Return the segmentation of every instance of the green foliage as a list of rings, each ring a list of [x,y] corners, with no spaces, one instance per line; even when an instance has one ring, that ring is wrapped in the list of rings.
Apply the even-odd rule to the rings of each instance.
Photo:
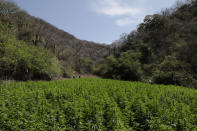
[[[77,39],[76,37],[70,34],[55,27],[41,19],[30,15],[25,11],[19,8],[13,1],[7,0],[0,0],[0,27],[6,25],[8,28],[1,30],[3,34],[11,34],[16,40],[20,40],[24,42],[28,45],[33,45],[37,47],[42,47],[46,49],[51,51],[60,62],[60,66],[63,73],[62,74],[63,77],[68,77],[72,76],[73,69],[74,70],[79,73],[91,74],[94,66],[102,60],[108,55],[108,46],[92,42]],[[44,77],[47,74],[43,73]]]
[[[3,34],[5,33],[2,29],[0,32],[0,73],[1,71],[0,77],[2,77],[5,79],[12,79],[10,78],[17,80],[30,80],[30,79],[34,80],[38,80],[42,79],[45,80],[49,80],[54,77],[60,73],[60,68],[59,70],[58,62],[54,56],[48,51],[45,49],[41,47],[36,47],[32,45],[28,45],[25,43],[16,39],[11,35],[7,34]],[[7,29],[5,25],[0,24],[1,26],[0,28],[5,30]]]
[[[175,86],[153,85],[136,82],[129,82],[113,80],[97,79],[69,79],[71,80],[44,82],[8,82],[0,84],[0,130],[93,130],[97,131],[102,130],[124,131],[139,130],[157,130],[161,131],[170,130],[178,131],[193,130],[197,129],[197,96],[196,98],[197,90]]]
[[[142,73],[141,69],[141,65],[139,61],[138,61],[141,55],[141,54],[129,52],[125,52],[124,54],[123,52],[118,60],[118,74],[120,74],[120,79],[124,80],[128,80],[139,81],[141,78]]]
[[[147,15],[144,19],[144,22],[139,25],[136,31],[133,31],[129,34],[122,37],[118,41],[117,45],[113,45],[114,48],[110,49],[117,52],[113,53],[117,60],[124,54],[129,51],[140,55],[140,57],[137,61],[142,71],[138,71],[143,73],[141,75],[143,81],[147,81],[147,82],[152,80],[156,83],[181,85],[189,87],[196,87],[197,75],[197,43],[196,45],[197,40],[196,35],[197,30],[196,9],[197,7],[196,0],[187,0],[184,2],[176,2],[178,3],[175,7],[161,11],[161,13],[151,15]],[[130,58],[126,65],[131,65],[128,63],[136,63]],[[129,76],[128,74],[124,76]]]
[[[142,75],[141,66],[139,60],[141,55],[137,53],[127,52],[124,53],[122,53],[120,57],[116,59],[114,56],[111,56],[107,57],[106,62],[106,64],[101,65],[98,70],[102,73],[98,74],[107,78],[111,78],[123,80],[128,80],[137,81],[141,79],[141,73]]]
[[[189,65],[177,60],[176,57],[170,56],[166,56],[164,60],[157,68],[153,75],[153,80],[155,83],[162,84],[172,84],[188,86],[192,86],[193,82],[195,82],[195,80],[191,75],[186,72],[187,69],[188,71]]]
[[[59,61],[60,65],[60,69],[62,74],[60,75],[63,76],[65,78],[72,78],[73,74],[73,72],[72,67],[69,65],[70,64],[64,61]]]
[[[93,68],[94,62],[90,59],[88,58],[84,58],[80,60],[81,64],[81,69],[82,73],[91,73],[89,74],[93,73]]]

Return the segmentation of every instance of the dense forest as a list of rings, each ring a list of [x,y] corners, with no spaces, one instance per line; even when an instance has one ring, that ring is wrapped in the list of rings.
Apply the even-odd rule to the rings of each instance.
[[[93,67],[100,61],[105,57],[109,55],[109,47],[105,45],[78,39],[72,35],[59,29],[48,23],[39,18],[34,17],[30,15],[25,11],[20,9],[16,4],[7,0],[0,0],[0,65],[0,78],[5,79],[30,80],[48,80],[52,79],[56,77],[70,77],[74,71],[78,74],[82,73],[86,73],[90,74],[93,73]]]
[[[66,32],[63,31],[46,22],[39,18],[33,17],[13,3],[5,0],[0,0],[0,78],[3,79],[28,80],[49,80],[62,77],[71,77],[74,71],[77,74],[94,74],[106,78],[133,81],[139,81],[163,84],[172,84],[181,85],[189,87],[196,87],[197,83],[197,43],[197,0],[187,0],[183,2],[177,2],[174,7],[160,11],[161,13],[146,16],[143,23],[139,24],[137,29],[128,34],[123,34],[120,39],[114,42],[110,45],[100,44],[92,42],[80,40]]]
[[[148,15],[144,18],[144,22],[138,25],[138,29],[128,34],[123,34],[120,39],[114,42],[111,46],[111,55],[107,58],[105,62],[101,63],[97,69],[97,74],[107,78],[119,79],[124,80],[129,80],[159,83],[160,84],[174,84],[181,85],[189,87],[196,87],[197,83],[197,42],[197,0],[188,0],[183,2],[177,2],[174,7],[161,11],[161,13],[152,15]]]

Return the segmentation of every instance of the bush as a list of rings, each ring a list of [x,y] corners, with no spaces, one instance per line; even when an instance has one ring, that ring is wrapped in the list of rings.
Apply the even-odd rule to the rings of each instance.
[[[129,52],[125,52],[124,54],[123,52],[119,58],[115,58],[114,56],[109,56],[106,60],[106,64],[99,65],[99,66],[96,70],[97,74],[98,74],[106,78],[110,78],[124,80],[128,80],[137,81],[141,80],[142,71],[141,69],[141,65],[139,61],[138,61],[140,57],[140,54]]]
[[[29,46],[25,43],[21,41],[16,40],[13,36],[2,34],[4,33],[0,32],[0,55],[0,73],[1,71],[0,77],[4,79],[26,80],[50,80],[57,75],[61,73],[59,68],[57,59],[48,51],[45,49],[41,47],[37,47],[30,45]]]
[[[120,79],[124,80],[128,80],[137,81],[141,80],[142,71],[141,69],[141,65],[139,61],[138,61],[140,58],[140,54],[136,53],[128,52],[124,52],[126,53],[121,54],[120,58],[118,60],[118,74],[120,74]]]
[[[62,74],[63,77],[66,78],[72,78],[73,74],[73,72],[72,68],[70,64],[64,61],[60,61],[60,65],[62,65],[60,67]]]
[[[178,61],[175,57],[170,56],[166,56],[162,63],[159,65],[153,74],[153,79],[154,83],[161,84],[172,84],[181,85],[189,87],[195,86],[191,83],[195,83],[195,80],[192,75],[186,72],[185,70],[189,70],[190,67],[182,62]]]
[[[71,131],[197,131],[197,122],[196,118],[197,110],[197,90],[174,86],[153,85],[137,82],[126,82],[122,81],[93,78],[89,78],[85,79],[73,79],[61,81],[41,82],[12,82],[0,84],[0,130],[4,131],[8,130],[12,131],[24,130],[28,131],[37,130],[50,131],[54,130]]]
[[[178,80],[174,79],[174,73],[172,72],[165,72],[161,71],[159,72],[158,72],[153,75],[153,79],[154,83],[161,84],[167,84],[165,85],[172,84],[178,84],[179,82],[179,78]]]

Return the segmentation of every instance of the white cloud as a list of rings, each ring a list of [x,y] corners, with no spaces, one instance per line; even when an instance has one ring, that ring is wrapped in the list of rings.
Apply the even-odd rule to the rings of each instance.
[[[95,12],[99,14],[102,14],[112,16],[120,16],[125,15],[134,16],[140,14],[142,10],[140,8],[136,8],[128,6],[128,4],[124,2],[126,1],[120,0],[97,0],[93,3],[92,7]]]
[[[135,1],[131,1],[133,2],[126,0],[94,0],[94,2],[92,4],[92,10],[98,14],[100,14],[113,17],[115,18],[115,24],[122,27],[123,26],[136,25],[140,22],[141,22],[141,18],[144,12],[144,9],[142,8],[138,8],[140,7],[135,5],[140,3],[139,2],[143,1],[145,0],[140,0],[137,2]]]

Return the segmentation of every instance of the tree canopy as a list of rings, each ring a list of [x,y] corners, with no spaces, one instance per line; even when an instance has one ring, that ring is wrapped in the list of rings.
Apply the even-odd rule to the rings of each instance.
[[[136,72],[141,68],[141,81],[148,81],[150,80],[156,83],[165,84],[175,84],[194,87],[196,86],[197,74],[197,53],[196,55],[197,49],[197,36],[197,12],[196,14],[197,7],[197,0],[188,0],[184,2],[179,2],[172,8],[161,11],[162,12],[158,14],[148,15],[144,18],[144,22],[139,25],[136,31],[133,31],[129,34],[125,34],[117,41],[111,46],[111,55],[114,55],[113,61],[118,61],[116,65],[127,65],[120,69],[123,71],[130,65],[134,64],[138,61],[138,68],[135,68]],[[127,77],[126,81],[127,80],[137,80],[130,76],[134,75],[128,70],[124,73]],[[134,54],[141,54],[134,62],[133,55],[127,55],[127,57],[122,57],[129,52],[131,52]],[[103,66],[107,68],[114,71],[118,68],[109,64],[108,66]],[[125,78],[119,77],[119,74],[115,74],[114,78],[119,78],[125,80]],[[111,68],[107,67],[110,66]],[[100,68],[103,69],[103,67]]]

